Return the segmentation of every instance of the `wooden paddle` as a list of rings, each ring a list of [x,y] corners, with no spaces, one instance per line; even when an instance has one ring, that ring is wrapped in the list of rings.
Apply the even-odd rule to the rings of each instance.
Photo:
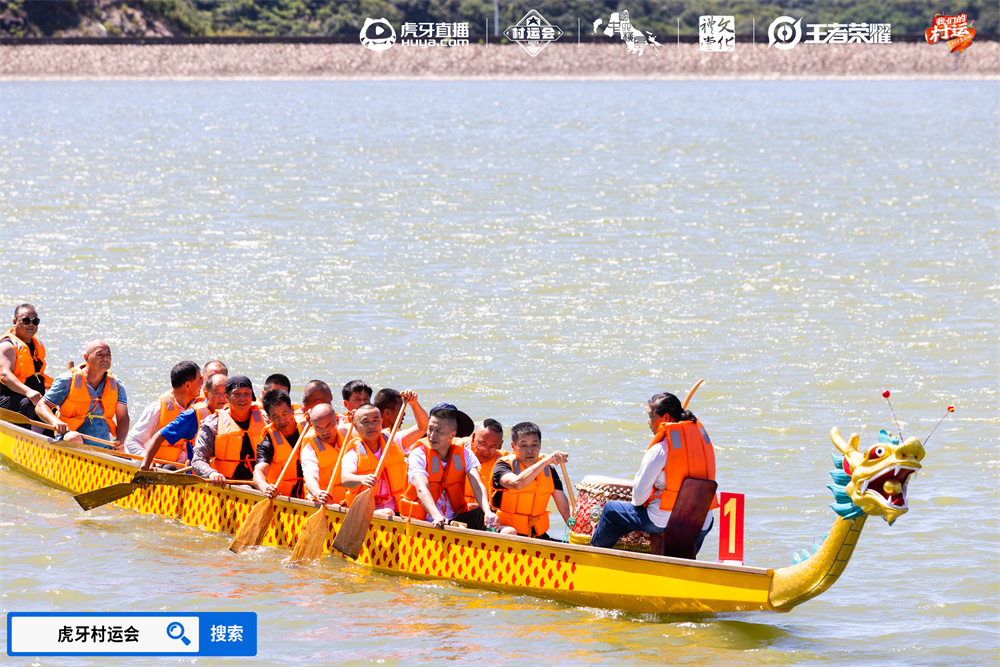
[[[132,482],[113,484],[99,489],[74,496],[79,505],[86,511],[99,507],[130,495],[144,486],[149,485],[160,485],[177,486],[194,485],[209,482],[198,476],[184,474],[180,471],[170,472],[138,471],[133,477]],[[225,480],[231,484],[252,484],[252,481],[240,480]]]
[[[139,486],[131,482],[114,484],[85,493],[73,496],[83,510],[88,511],[95,508],[115,501],[128,496],[140,488]]]
[[[251,548],[260,546],[271,523],[274,511],[273,498],[267,498],[256,503],[237,532],[229,548],[233,552],[239,554]],[[311,423],[299,437],[277,479],[280,484],[290,464],[296,459],[300,446],[312,429]]]
[[[375,511],[375,493],[377,486],[381,483],[380,476],[387,458],[388,449],[394,445],[395,436],[408,404],[404,402],[391,431],[389,439],[384,448],[374,474],[376,486],[363,491],[355,498],[336,536],[332,546],[342,553],[356,560],[359,554]]]
[[[320,507],[306,522],[300,532],[289,562],[294,563],[317,560],[322,556],[324,543],[327,533],[326,504],[322,503]],[[340,452],[328,485],[325,492],[329,494],[334,485],[340,471],[343,457],[353,432],[354,425],[352,421],[342,444]]]
[[[27,424],[43,428],[49,430],[53,430],[53,426],[44,422],[37,421],[26,417],[17,412],[2,408],[0,408],[0,416],[6,421],[13,423]],[[83,438],[114,447],[118,446],[118,442],[103,439],[80,433]]]
[[[701,379],[691,388],[682,404],[682,409],[686,409],[689,403],[696,391],[704,381],[704,379]]]
[[[26,424],[42,427],[51,430],[51,425],[30,419],[18,413],[0,407],[0,419],[11,423]],[[57,442],[90,448],[105,453],[109,453],[115,456],[142,461],[144,456],[136,455],[126,452],[113,451],[109,452],[106,448],[66,441],[57,441]],[[113,445],[118,445],[113,441],[109,441],[94,437],[80,434],[85,438],[106,444]],[[177,461],[172,461],[161,459],[154,459],[154,462],[164,465],[176,465]]]
[[[560,463],[564,479],[564,485],[570,501],[571,507],[571,518],[576,516],[576,503],[572,485],[569,478],[565,463]]]

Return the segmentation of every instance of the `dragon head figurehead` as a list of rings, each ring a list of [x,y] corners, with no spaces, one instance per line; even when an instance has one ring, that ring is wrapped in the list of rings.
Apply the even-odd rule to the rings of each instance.
[[[835,426],[830,432],[831,440],[843,456],[842,471],[851,478],[846,484],[845,492],[850,501],[859,511],[872,516],[883,516],[890,525],[900,516],[908,511],[906,494],[908,482],[922,467],[920,463],[926,453],[918,438],[910,438],[901,444],[884,430],[879,435],[879,441],[864,452],[859,450],[860,435],[853,433],[849,441],[844,440],[839,430]]]

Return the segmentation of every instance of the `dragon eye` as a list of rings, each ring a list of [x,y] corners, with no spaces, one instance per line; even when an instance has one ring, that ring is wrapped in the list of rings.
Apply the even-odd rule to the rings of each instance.
[[[875,446],[869,453],[869,459],[874,460],[882,458],[886,453],[885,447],[881,446]]]

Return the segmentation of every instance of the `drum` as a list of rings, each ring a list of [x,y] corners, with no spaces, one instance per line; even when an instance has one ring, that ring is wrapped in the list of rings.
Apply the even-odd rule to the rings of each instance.
[[[591,536],[600,518],[604,505],[610,500],[631,501],[633,482],[629,479],[592,475],[587,475],[575,487],[577,491],[577,505],[574,525],[570,534],[570,542],[576,544],[589,544]],[[651,551],[649,535],[641,531],[634,531],[623,536],[615,548],[647,553]]]

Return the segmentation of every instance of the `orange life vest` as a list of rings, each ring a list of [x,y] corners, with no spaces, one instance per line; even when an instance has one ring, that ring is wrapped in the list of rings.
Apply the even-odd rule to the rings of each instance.
[[[238,468],[244,465],[248,471],[239,479],[251,479],[253,470],[256,460],[256,447],[262,441],[266,424],[262,412],[254,405],[250,406],[249,430],[245,431],[233,420],[228,406],[218,412],[218,423],[215,447],[215,459],[213,465],[216,471],[228,478],[233,478]],[[248,434],[253,452],[252,457],[241,458],[242,445],[244,433]]]
[[[209,407],[206,399],[197,399],[189,408],[195,410],[196,416],[200,425],[208,415],[215,414]]]
[[[31,348],[16,336],[15,329],[11,329],[0,337],[0,341],[9,340],[12,344],[16,353],[15,363],[12,372],[20,382],[25,383],[30,378],[36,375],[40,376],[44,388],[48,389],[52,383],[52,378],[45,374],[46,362],[45,358],[46,354],[45,347],[37,337],[32,338],[34,353],[32,353]],[[36,361],[41,364],[36,372]]]
[[[544,470],[535,477],[531,484],[521,490],[499,489],[502,493],[500,506],[497,512],[497,516],[501,525],[514,527],[518,534],[531,537],[544,534],[549,526],[548,511],[547,507],[555,488],[550,466],[545,466]],[[510,463],[514,475],[520,474],[523,470],[515,455],[511,454],[500,459]],[[545,457],[540,452],[539,459]]]
[[[177,403],[172,391],[167,391],[160,398],[160,414],[158,426],[158,430],[163,428],[170,423],[182,412],[186,409]],[[172,445],[165,441],[161,445],[157,452],[157,458],[173,461],[178,461],[182,452],[186,454],[188,444],[193,444],[193,440],[182,440]]]
[[[71,374],[70,389],[64,401],[59,407],[59,418],[68,425],[70,430],[76,430],[83,424],[86,419],[103,419],[107,422],[112,438],[116,437],[116,424],[114,420],[118,401],[118,385],[113,375],[109,370],[106,374],[102,396],[98,399],[92,400],[100,403],[103,409],[103,415],[92,415],[92,401],[86,379],[86,364],[70,369]]]
[[[493,457],[486,462],[481,462],[479,470],[479,474],[487,493],[487,501],[492,506],[493,497],[496,491],[493,485],[493,469],[497,461],[503,457],[508,456],[508,451],[500,450],[495,453]],[[471,485],[466,479],[465,493],[467,502],[471,503],[476,502],[472,490]]]
[[[381,455],[388,457],[382,471],[382,476],[388,483],[391,495],[394,499],[398,509],[407,485],[407,467],[405,458],[399,448],[386,442],[385,438],[380,433]],[[363,475],[374,474],[380,460],[369,452],[363,441],[360,437],[353,437],[348,446],[356,448],[358,455],[358,462],[357,475]],[[348,490],[345,499],[346,504],[349,508],[356,497],[367,488],[363,484]],[[375,488],[376,496],[381,485],[381,478]]]
[[[453,441],[449,448],[447,459],[449,463],[446,468],[437,453],[430,444],[428,438],[423,438],[414,443],[414,448],[423,446],[427,468],[429,490],[436,504],[443,490],[447,495],[455,514],[460,514],[469,510],[465,498],[465,485],[467,481],[465,466],[465,447]],[[427,513],[418,498],[416,488],[410,483],[398,508],[401,516],[422,520],[427,520]]]
[[[272,458],[266,479],[268,483],[275,484],[280,495],[300,497],[303,485],[298,449],[295,454],[295,460],[288,467],[283,477],[278,482],[278,478],[281,473],[292,452],[293,446],[273,423],[266,425],[263,436],[269,436],[274,447]],[[301,437],[302,431],[301,423],[297,423],[297,431]]]
[[[319,466],[319,473],[318,484],[321,490],[326,490],[340,454],[343,439],[338,434],[336,446],[324,443],[314,431],[305,440],[302,445],[303,449],[307,446],[311,447],[316,454]],[[343,505],[348,489],[340,484],[340,474],[338,470],[337,479],[330,491],[332,502]]]
[[[700,422],[684,421],[671,423],[665,422],[661,425],[648,448],[658,445],[663,446],[667,453],[667,458],[664,468],[666,488],[661,491],[655,489],[645,506],[651,503],[659,497],[659,508],[664,511],[672,511],[684,480],[690,477],[700,479],[715,480],[716,473],[714,451],[709,436]],[[710,510],[719,507],[718,497],[714,497]]]

